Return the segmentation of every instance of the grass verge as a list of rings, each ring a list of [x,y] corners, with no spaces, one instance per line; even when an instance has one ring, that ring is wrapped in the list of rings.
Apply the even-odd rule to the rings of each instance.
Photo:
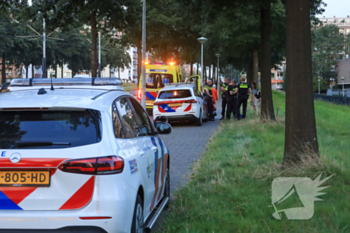
[[[321,157],[319,162],[309,161],[299,168],[288,170],[281,170],[284,147],[284,135],[285,97],[283,93],[274,92],[273,96],[276,112],[278,119],[276,123],[268,123],[262,124],[253,114],[251,106],[249,106],[248,118],[239,122],[232,120],[221,123],[218,133],[211,138],[209,147],[199,162],[195,165],[194,172],[188,184],[180,190],[175,192],[175,199],[161,225],[158,232],[188,232],[192,233],[207,232],[325,232],[350,232],[350,214],[349,210],[350,202],[350,172],[348,168],[350,164],[350,125],[348,121],[350,114],[350,108],[319,101],[315,101],[318,137]],[[315,210],[313,218],[306,220],[288,220],[284,217],[281,221],[273,218],[274,209],[271,205],[271,184],[275,177],[310,177],[313,181],[321,172],[323,177],[335,175],[322,186],[331,186],[324,191],[326,195],[320,197],[324,202],[315,202]],[[296,207],[293,200],[282,209]]]
[[[123,87],[125,91],[132,91],[137,89],[137,84],[131,83],[123,83]]]

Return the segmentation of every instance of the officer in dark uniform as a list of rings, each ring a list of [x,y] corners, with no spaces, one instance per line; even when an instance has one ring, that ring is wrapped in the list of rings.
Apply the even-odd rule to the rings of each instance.
[[[237,102],[237,94],[235,93],[237,84],[236,85],[236,80],[232,80],[231,84],[228,86],[228,90],[226,94],[227,106],[226,120],[231,118],[231,115],[232,113],[234,118],[236,116]]]
[[[213,111],[213,102],[212,97],[213,99],[212,86],[212,81],[208,79],[207,84],[204,88],[204,92],[205,100],[207,103],[209,119],[211,121],[215,121]]]
[[[237,85],[237,87],[235,93],[238,94],[238,105],[237,112],[238,114],[237,119],[240,120],[240,108],[242,104],[243,106],[243,113],[242,118],[243,120],[246,116],[247,102],[249,97],[248,94],[251,93],[251,89],[249,85],[246,81],[246,78],[244,77],[241,78],[241,83]]]
[[[226,92],[228,91],[228,87],[230,83],[230,79],[226,77],[225,82],[221,87],[221,91],[223,92],[222,97],[222,118],[220,120],[226,119],[225,118],[225,109],[227,104],[226,97]]]

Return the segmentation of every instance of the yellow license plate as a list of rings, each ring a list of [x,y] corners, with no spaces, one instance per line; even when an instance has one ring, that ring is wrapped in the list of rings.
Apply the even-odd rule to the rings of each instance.
[[[170,106],[168,107],[181,107],[182,105],[182,103],[173,103],[168,105]]]
[[[16,186],[21,187],[25,186],[40,187],[46,187],[50,186],[50,171],[0,171],[0,186]]]

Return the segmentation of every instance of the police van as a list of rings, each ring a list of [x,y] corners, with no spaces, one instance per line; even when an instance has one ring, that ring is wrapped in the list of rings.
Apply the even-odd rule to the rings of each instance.
[[[163,209],[169,204],[170,192],[169,170],[170,166],[170,152],[159,135],[171,133],[171,125],[160,122],[154,124],[137,100],[123,90],[121,80],[117,78],[40,79],[14,79],[11,83],[12,91],[0,94],[0,232],[75,232],[118,233],[143,232],[151,229]]]
[[[154,101],[155,101],[160,90],[167,84],[178,83],[182,82],[183,78],[182,73],[180,67],[173,62],[169,63],[164,63],[158,62],[160,63],[149,63],[151,64],[146,63],[146,109],[151,112],[153,108]],[[142,76],[141,74],[139,85],[137,92],[137,96],[138,100],[141,100],[142,80]]]

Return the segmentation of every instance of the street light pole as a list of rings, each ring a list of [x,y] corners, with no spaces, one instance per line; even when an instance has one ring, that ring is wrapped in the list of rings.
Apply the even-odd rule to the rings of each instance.
[[[344,82],[345,78],[344,77],[340,78],[342,79],[342,86],[343,98],[345,96],[344,89]]]
[[[197,39],[198,41],[201,45],[201,88],[203,85],[203,77],[204,73],[203,64],[204,63],[203,58],[204,48],[204,44],[207,40],[206,38],[202,37]],[[202,92],[202,87],[201,90]]]
[[[320,81],[322,80],[318,79],[318,94],[320,94]]]
[[[215,55],[217,58],[217,65],[218,69],[217,76],[217,88],[218,92],[219,92],[219,81],[220,67],[220,62],[219,64],[220,60],[220,56],[221,57],[220,53],[216,53]],[[219,97],[220,99],[220,94],[218,93],[218,99]]]
[[[146,111],[146,63],[146,39],[146,0],[143,0],[143,11],[142,30],[142,72],[141,95],[141,105]]]
[[[42,67],[42,76],[43,78],[47,78],[46,65],[46,34],[45,29],[46,31],[45,27],[46,28],[45,18],[43,18],[43,59],[42,64],[43,62]]]
[[[98,77],[101,77],[101,32],[99,32],[99,48],[98,63]]]

